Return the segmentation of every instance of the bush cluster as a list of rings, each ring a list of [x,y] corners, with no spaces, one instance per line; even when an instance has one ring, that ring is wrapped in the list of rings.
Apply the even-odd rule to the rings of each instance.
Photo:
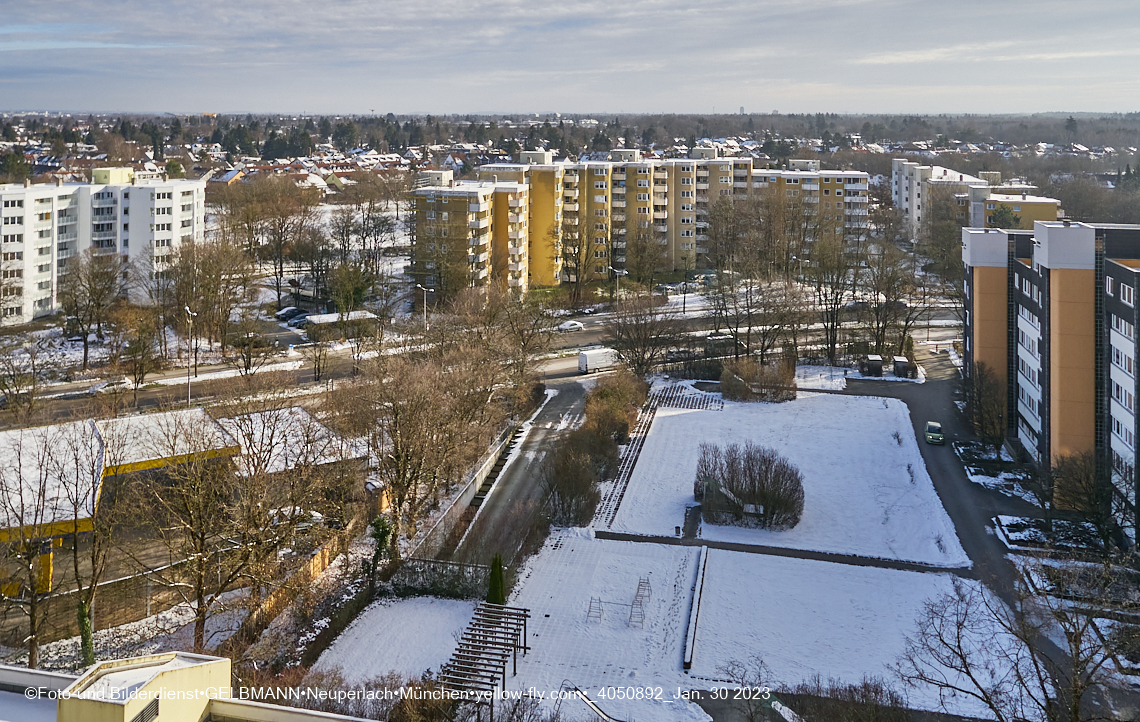
[[[551,523],[561,526],[582,526],[590,522],[600,498],[597,483],[612,473],[618,463],[618,444],[625,442],[648,393],[648,386],[635,376],[627,372],[604,376],[586,397],[586,420],[582,428],[571,431],[548,452],[541,469],[541,481],[546,492]]]
[[[697,469],[697,492],[702,495],[702,516],[711,523],[730,524],[780,530],[792,529],[800,520],[805,505],[801,471],[775,450],[748,442],[743,446],[730,444],[722,448],[714,444],[701,443]]]
[[[755,401],[780,402],[796,399],[795,364],[784,360],[779,360],[764,364],[753,358],[743,358],[737,361],[725,362],[721,377],[721,391],[725,399],[744,402]]]

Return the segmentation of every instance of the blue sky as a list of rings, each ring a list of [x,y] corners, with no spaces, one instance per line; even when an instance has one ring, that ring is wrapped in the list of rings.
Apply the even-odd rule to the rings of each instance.
[[[75,0],[8,3],[0,21],[0,110],[338,113],[601,112],[700,113],[748,111],[930,113],[947,112],[1140,111],[1140,11],[1134,0],[1008,2],[901,0],[629,0],[623,2],[523,0],[437,0],[430,2],[363,0]]]

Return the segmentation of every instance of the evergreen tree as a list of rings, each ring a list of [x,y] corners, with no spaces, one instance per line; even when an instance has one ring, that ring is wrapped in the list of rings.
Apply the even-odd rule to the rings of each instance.
[[[502,605],[506,603],[506,598],[502,560],[501,554],[495,554],[492,560],[489,581],[488,593],[486,599],[487,603]]]

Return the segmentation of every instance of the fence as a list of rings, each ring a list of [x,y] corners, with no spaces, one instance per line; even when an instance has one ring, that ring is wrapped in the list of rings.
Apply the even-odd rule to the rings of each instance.
[[[398,596],[428,595],[464,599],[479,599],[486,595],[488,587],[490,568],[486,566],[423,558],[408,558],[390,579],[391,590]]]

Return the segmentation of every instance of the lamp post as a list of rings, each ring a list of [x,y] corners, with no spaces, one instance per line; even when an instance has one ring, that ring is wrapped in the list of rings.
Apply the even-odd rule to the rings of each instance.
[[[428,292],[434,292],[434,289],[425,287],[417,283],[416,287],[424,292],[423,309],[423,315],[425,327],[425,331],[428,329],[427,314],[427,296]]]
[[[188,346],[187,369],[187,406],[191,406],[191,365],[189,355],[190,349]],[[197,313],[191,311],[188,305],[184,307],[187,317],[189,328],[189,341],[193,345],[193,321]]]
[[[615,296],[620,298],[620,277],[624,275],[628,275],[628,271],[616,269],[609,265],[608,269],[615,274],[616,287]]]

